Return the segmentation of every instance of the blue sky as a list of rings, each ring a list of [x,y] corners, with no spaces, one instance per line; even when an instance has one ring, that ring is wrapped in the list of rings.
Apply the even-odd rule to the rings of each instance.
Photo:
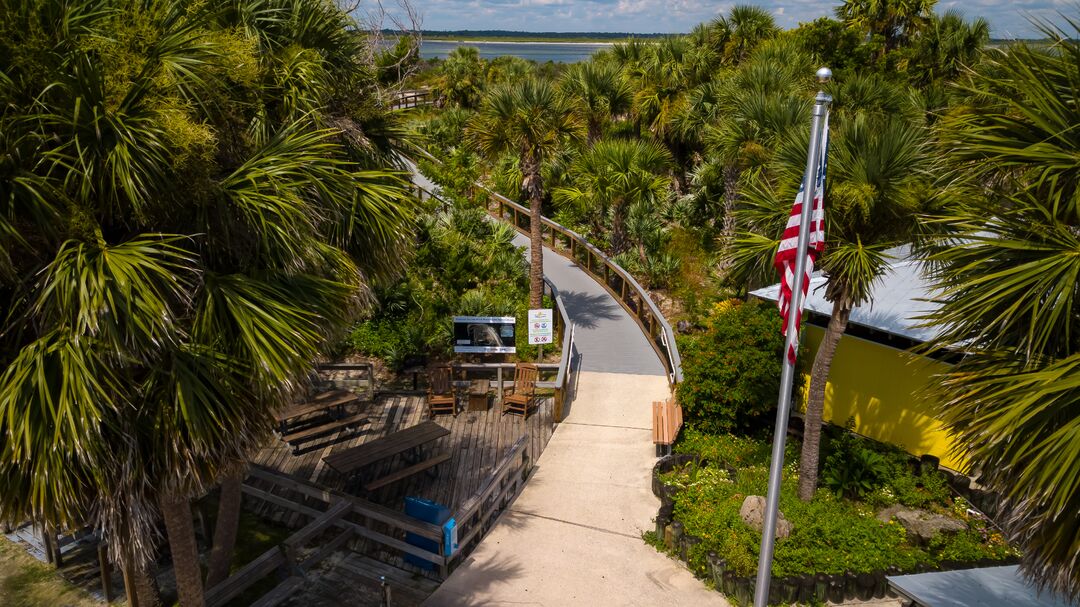
[[[423,17],[423,28],[432,30],[495,29],[522,31],[580,31],[655,32],[669,33],[689,31],[694,25],[726,12],[735,3],[704,0],[409,0]],[[1077,0],[970,0],[966,2],[938,0],[937,11],[958,8],[968,17],[981,16],[989,19],[994,37],[1027,37],[1035,34],[1024,16],[1029,15],[1060,22],[1059,13],[1077,15]],[[824,15],[831,15],[836,2],[817,0],[771,0],[741,2],[757,4],[773,13],[779,25],[788,28]],[[386,0],[385,5],[389,10],[394,0]]]

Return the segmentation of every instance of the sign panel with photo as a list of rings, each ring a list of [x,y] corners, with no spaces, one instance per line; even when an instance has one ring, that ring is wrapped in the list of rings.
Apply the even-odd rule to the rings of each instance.
[[[454,316],[453,320],[454,324],[454,352],[459,353],[485,353],[512,354],[516,352],[515,341],[515,330],[516,318],[509,317]]]

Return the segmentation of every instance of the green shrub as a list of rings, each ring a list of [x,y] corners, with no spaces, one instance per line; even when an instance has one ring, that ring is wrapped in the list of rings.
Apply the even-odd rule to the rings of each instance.
[[[679,338],[684,380],[678,387],[678,397],[690,422],[705,431],[724,432],[755,429],[765,426],[775,405],[780,383],[784,339],[780,332],[781,318],[774,308],[754,300],[747,302],[731,300],[715,305],[703,332]],[[797,382],[802,373],[796,373]]]
[[[975,562],[984,559],[1003,559],[1017,554],[985,519],[967,516],[964,502],[954,503],[932,485],[931,489],[918,488],[922,498],[935,497],[934,510],[964,520],[969,529],[955,535],[941,535],[924,547],[908,543],[906,531],[896,521],[882,522],[875,517],[875,508],[838,496],[826,489],[819,490],[812,501],[804,502],[797,497],[797,459],[793,451],[786,458],[779,508],[793,525],[791,536],[777,541],[772,573],[775,578],[816,573],[875,572],[894,565],[904,571],[912,571],[919,565],[936,565],[943,561]],[[745,524],[738,513],[747,495],[764,495],[767,487],[768,441],[721,435],[708,435],[689,428],[679,445],[680,452],[700,454],[705,463],[690,465],[662,476],[662,482],[680,488],[675,497],[674,518],[682,523],[686,533],[703,539],[687,555],[690,568],[697,572],[705,571],[707,554],[714,550],[738,576],[752,576],[756,571],[761,534]],[[909,479],[913,488],[920,482],[938,483],[939,474],[919,477],[887,446],[878,447],[866,438],[852,437],[853,449],[871,452],[884,463],[876,472],[883,477],[878,490],[886,491],[898,479]]]
[[[844,432],[840,437],[832,442],[832,451],[826,459],[821,479],[822,484],[836,495],[851,498],[865,498],[894,475],[893,470],[885,456],[868,446],[866,441],[851,432]]]

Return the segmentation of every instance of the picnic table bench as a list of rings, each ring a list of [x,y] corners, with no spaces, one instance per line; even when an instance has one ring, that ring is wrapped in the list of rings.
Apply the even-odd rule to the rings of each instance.
[[[318,394],[308,401],[293,406],[278,412],[275,416],[282,439],[293,447],[295,453],[301,444],[310,440],[331,434],[343,428],[352,427],[368,423],[368,418],[361,413],[346,417],[342,413],[344,406],[358,401],[359,397],[354,393],[342,390],[337,390]],[[309,427],[289,430],[290,425],[311,414],[329,412],[334,416],[331,421]]]
[[[373,491],[384,486],[435,466],[450,459],[450,454],[441,454],[420,460],[420,452],[423,445],[430,443],[450,434],[449,430],[432,421],[424,421],[419,424],[392,434],[340,452],[334,453],[323,458],[323,462],[341,474],[348,475],[363,467],[393,456],[413,451],[414,456],[410,466],[364,484],[364,490]]]

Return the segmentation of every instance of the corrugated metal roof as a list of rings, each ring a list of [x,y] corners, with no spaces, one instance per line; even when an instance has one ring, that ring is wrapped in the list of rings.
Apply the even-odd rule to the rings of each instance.
[[[896,590],[922,607],[1078,607],[1075,603],[1068,602],[1063,598],[1050,592],[1037,592],[1020,574],[1016,566],[995,567],[894,576],[888,577],[889,584]]]
[[[854,309],[848,322],[918,341],[927,341],[936,335],[935,328],[918,326],[922,323],[917,318],[937,308],[936,304],[924,300],[930,297],[930,285],[922,276],[921,263],[907,258],[906,248],[890,251],[898,260],[890,265],[889,271],[875,284],[870,301]],[[812,277],[806,308],[827,317],[831,315],[833,305],[824,298],[826,277],[816,272]],[[776,301],[779,296],[779,283],[750,292],[756,297]]]

